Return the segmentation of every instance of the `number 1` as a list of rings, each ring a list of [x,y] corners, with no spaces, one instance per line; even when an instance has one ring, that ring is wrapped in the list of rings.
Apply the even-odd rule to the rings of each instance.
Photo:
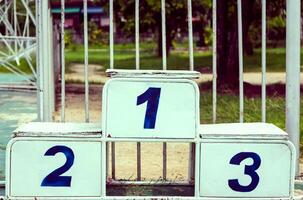
[[[157,112],[158,110],[161,88],[159,88],[149,87],[144,93],[137,97],[137,105],[140,105],[146,102],[147,102],[147,106],[145,116],[144,125],[144,129],[153,129],[155,128]]]

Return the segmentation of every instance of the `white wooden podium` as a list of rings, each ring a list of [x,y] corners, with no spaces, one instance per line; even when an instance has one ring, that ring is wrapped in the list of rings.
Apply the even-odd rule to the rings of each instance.
[[[195,195],[191,197],[174,197],[180,199],[292,199],[294,189],[294,169],[295,151],[293,146],[289,141],[286,133],[272,124],[258,123],[200,125],[199,90],[197,85],[192,79],[198,76],[198,72],[160,71],[124,71],[115,70],[108,73],[113,77],[104,85],[102,104],[102,129],[101,124],[51,123],[30,123],[17,129],[7,147],[6,176],[6,199],[108,199],[123,198],[127,199],[142,198],[168,198],[166,197],[106,197],[106,143],[118,141],[139,142],[186,142],[195,144]]]

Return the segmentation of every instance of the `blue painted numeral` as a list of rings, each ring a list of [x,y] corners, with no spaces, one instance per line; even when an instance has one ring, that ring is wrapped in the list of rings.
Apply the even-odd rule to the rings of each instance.
[[[145,116],[144,125],[144,129],[153,129],[155,128],[157,112],[158,110],[161,88],[157,88],[151,87],[138,97],[137,98],[137,105],[140,105],[146,102],[147,102],[147,106]]]
[[[240,165],[241,162],[246,159],[250,159],[249,158],[253,160],[253,164],[251,165],[246,165],[243,173],[251,177],[251,182],[249,185],[245,186],[241,185],[238,180],[239,179],[232,179],[228,181],[229,187],[233,190],[239,192],[250,192],[254,190],[258,186],[259,180],[260,179],[259,176],[256,171],[260,166],[261,164],[261,159],[259,155],[255,153],[251,152],[242,152],[237,154],[230,160],[230,164],[235,165]]]
[[[72,177],[70,176],[61,176],[62,174],[66,172],[70,169],[74,162],[74,155],[73,151],[69,147],[63,146],[55,146],[49,149],[48,149],[44,156],[53,156],[57,154],[58,153],[62,153],[66,156],[66,160],[65,164],[61,167],[55,170],[48,175],[44,178],[41,184],[42,187],[70,187],[71,185],[71,181]]]

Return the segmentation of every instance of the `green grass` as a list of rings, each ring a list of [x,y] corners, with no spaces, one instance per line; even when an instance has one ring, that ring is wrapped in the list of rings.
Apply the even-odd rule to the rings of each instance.
[[[125,44],[119,44],[115,45],[115,57],[114,62],[115,68],[126,69],[135,69],[135,45],[132,43],[127,43]],[[156,44],[152,42],[145,42],[140,44],[141,51],[140,54],[140,63],[141,69],[162,69],[162,59],[156,56]],[[285,48],[267,48],[267,71],[272,72],[285,72]],[[175,45],[179,48],[183,49],[183,51],[177,51],[173,50],[168,58],[168,69],[185,70],[189,68],[189,58],[188,53],[186,50],[187,45],[184,43]],[[103,65],[105,69],[109,68],[109,49],[107,45],[91,45],[89,49],[89,63]],[[65,59],[67,72],[73,71],[70,67],[72,63],[84,63],[84,52],[83,45],[73,45],[66,48],[66,57]],[[195,69],[198,70],[205,69],[210,72],[212,67],[212,54],[211,50],[201,51],[195,51],[194,55]],[[256,48],[253,56],[244,56],[244,72],[257,72],[261,71],[261,50]],[[21,59],[18,68],[27,73],[32,73],[28,65],[24,59]],[[3,67],[0,67],[0,73],[10,72]],[[303,48],[302,51],[301,62],[303,62]],[[17,65],[13,61],[12,64]]]
[[[19,66],[16,61],[12,61],[11,64],[15,66],[23,72],[27,74],[31,74],[32,73],[32,69],[31,71],[30,67],[27,62],[24,58],[20,59],[20,61]],[[0,73],[11,73],[11,71],[10,71],[4,67],[0,65]],[[32,66],[33,64],[34,69],[36,65],[35,63],[35,59],[36,58],[32,57],[33,61]]]
[[[129,50],[115,50],[115,57],[114,62],[115,68],[124,69],[135,69],[135,51]],[[155,52],[151,51],[142,51],[140,55],[140,61],[141,69],[162,69],[162,59],[156,56],[155,57]],[[188,69],[188,53],[172,53],[168,60],[168,65],[169,69]],[[97,64],[105,66],[105,69],[109,67],[109,51],[103,51],[89,50],[89,63],[93,64]],[[71,63],[84,63],[84,53],[82,49],[78,49],[73,51],[69,49],[66,53],[67,70]],[[208,52],[196,52],[195,55],[195,61],[204,67],[211,66],[211,54]]]
[[[238,96],[230,94],[218,94],[217,99],[217,123],[230,122],[239,122],[239,100]],[[280,127],[284,130],[285,112],[285,102],[284,97],[279,96],[267,97],[267,116],[268,122],[273,123]],[[252,98],[245,97],[244,102],[244,116],[245,122],[256,122],[261,121],[261,101],[260,97],[256,97]],[[200,115],[201,119],[201,123],[212,123],[212,97],[210,92],[204,92],[206,93],[201,92],[200,99],[200,108],[201,112]]]
[[[239,122],[239,97],[231,94],[218,94],[217,99],[217,123]],[[270,97],[267,97],[266,105],[267,109],[266,116],[267,114],[267,122],[272,123],[281,128],[285,130],[285,98],[281,96],[274,96]],[[261,122],[261,101],[260,97],[250,98],[246,97],[244,100],[244,122]],[[203,124],[208,123],[212,123],[212,96],[211,92],[201,92],[200,97],[200,122]],[[303,145],[303,113],[301,112],[300,120],[300,124],[301,130],[300,129],[301,137],[301,142]],[[303,110],[303,96],[301,96],[301,110]]]
[[[115,57],[114,62],[115,68],[124,69],[135,69],[135,49],[134,44],[119,44],[115,46]],[[162,69],[162,59],[156,56],[156,44],[152,43],[143,43],[141,47],[140,60],[141,69]],[[272,72],[285,72],[285,48],[269,48],[267,51],[267,71]],[[89,63],[103,65],[105,69],[109,67],[109,55],[108,46],[94,46],[89,49]],[[189,68],[189,57],[187,51],[172,51],[168,59],[168,69],[176,69],[180,70]],[[261,71],[261,50],[256,48],[253,56],[244,56],[244,71],[249,72],[257,72]],[[195,67],[198,70],[202,68],[208,68],[208,71],[211,71],[212,61],[212,54],[211,49],[207,51],[195,51],[194,55]],[[74,46],[66,50],[66,58],[67,70],[71,63],[84,63],[84,51],[82,46]],[[303,62],[303,50],[301,58]]]

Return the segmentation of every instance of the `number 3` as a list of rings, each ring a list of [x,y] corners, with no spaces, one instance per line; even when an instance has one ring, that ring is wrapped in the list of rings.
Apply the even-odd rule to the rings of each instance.
[[[71,185],[71,176],[60,176],[64,173],[70,169],[74,162],[74,155],[73,151],[69,147],[63,146],[54,146],[46,151],[45,156],[53,156],[57,154],[58,153],[63,153],[66,157],[66,163],[61,167],[55,170],[48,175],[44,178],[41,184],[42,187],[70,187]]]
[[[253,164],[251,165],[246,165],[245,167],[244,174],[245,174],[251,177],[251,182],[249,185],[245,186],[241,185],[238,180],[239,179],[232,179],[228,181],[229,187],[233,190],[239,192],[250,192],[254,190],[258,185],[259,181],[259,176],[256,172],[256,170],[260,167],[261,163],[261,159],[259,155],[255,153],[251,152],[242,152],[238,154],[237,154],[230,160],[230,164],[235,165],[240,165],[240,163],[244,160],[249,158],[253,160]]]

